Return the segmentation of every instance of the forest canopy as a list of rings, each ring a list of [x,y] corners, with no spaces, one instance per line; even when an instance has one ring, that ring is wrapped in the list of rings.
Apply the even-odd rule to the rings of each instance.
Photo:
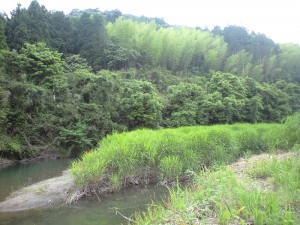
[[[18,4],[9,17],[3,13],[0,18],[0,156],[19,159],[43,154],[58,155],[75,155],[95,147],[107,134],[140,128],[151,128],[172,127],[244,122],[252,123],[265,122],[280,122],[287,116],[299,110],[300,78],[300,46],[295,44],[277,44],[263,34],[250,32],[246,28],[232,25],[223,28],[215,27],[211,30],[168,25],[163,19],[142,17],[122,14],[119,10],[101,12],[97,9],[74,10],[68,15],[58,11],[49,11],[37,1],[33,1],[27,9]]]

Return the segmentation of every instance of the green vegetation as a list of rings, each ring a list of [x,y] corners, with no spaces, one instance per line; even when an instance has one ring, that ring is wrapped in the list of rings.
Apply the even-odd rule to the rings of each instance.
[[[298,122],[299,113],[288,118],[284,124],[244,124],[184,127],[174,129],[148,130],[139,130],[110,135],[101,141],[98,149],[84,154],[81,161],[73,162],[72,171],[79,186],[101,190],[101,184],[103,183],[112,190],[117,190],[127,185],[126,180],[133,178],[143,181],[176,181],[191,174],[199,174],[191,185],[184,190],[177,187],[171,191],[170,201],[164,206],[154,206],[145,214],[136,216],[136,223],[141,224],[147,224],[182,223],[186,224],[210,221],[214,223],[227,224],[231,222],[262,224],[297,224],[299,212],[299,164],[299,152],[293,153],[292,158],[282,159],[284,161],[265,161],[236,173],[234,169],[225,166],[241,157],[266,152],[272,152],[282,146],[297,149],[300,143],[297,134],[299,127],[294,124]],[[267,189],[262,185],[246,176],[246,172],[254,178],[268,178],[267,182],[274,186]]]
[[[247,171],[251,176],[256,177],[263,179],[267,179],[273,185],[275,190],[285,199],[288,204],[289,202],[289,207],[295,210],[299,207],[300,203],[300,198],[299,194],[300,182],[299,176],[300,166],[300,158],[298,154],[290,158],[284,160],[278,161],[280,160],[275,159],[268,161],[264,161],[257,163],[255,167],[247,169]]]
[[[77,156],[82,154],[82,160],[72,163],[72,171],[78,184],[93,191],[100,190],[102,183],[108,190],[117,190],[131,182],[174,181],[199,173],[194,184],[186,190],[172,190],[170,202],[165,206],[152,207],[146,215],[138,215],[136,219],[140,224],[179,223],[193,223],[213,219],[222,224],[232,222],[262,224],[296,224],[299,213],[299,154],[292,160],[266,162],[248,170],[249,176],[265,178],[274,186],[274,190],[265,190],[243,184],[232,170],[222,168],[203,174],[204,170],[233,162],[242,156],[277,150],[299,149],[300,141],[300,104],[300,46],[292,44],[277,44],[263,34],[258,34],[238,26],[216,27],[211,31],[206,29],[170,26],[161,19],[124,15],[118,10],[102,12],[97,9],[74,10],[67,16],[63,12],[49,11],[35,0],[27,9],[17,6],[10,17],[0,14],[0,157],[19,159],[34,157],[40,154],[66,156]]]
[[[300,211],[299,191],[300,183],[299,175],[300,169],[300,156],[298,152],[295,157],[286,159],[282,161],[274,160],[270,162],[265,162],[261,165],[256,165],[251,169],[253,176],[268,177],[274,185],[274,190],[265,190],[258,186],[249,186],[230,169],[222,167],[208,172],[204,172],[196,178],[195,182],[191,188],[182,189],[178,188],[171,191],[170,200],[163,206],[154,206],[150,207],[147,213],[136,215],[135,223],[140,224],[196,224],[200,223],[219,224],[227,224],[235,222],[241,224],[298,224],[300,219],[299,215]]]
[[[74,10],[67,16],[63,12],[49,11],[35,0],[26,9],[18,5],[10,17],[0,14],[0,156],[13,159],[31,158],[41,154],[49,155],[76,156],[96,147],[101,139],[112,133],[145,128],[155,129],[187,126],[244,123],[269,123],[280,122],[288,116],[298,111],[300,107],[300,81],[299,74],[300,46],[291,44],[277,44],[264,35],[246,31],[245,27],[231,26],[222,28],[216,27],[210,31],[206,29],[170,26],[161,19],[124,15],[118,10],[102,12],[97,9]],[[177,163],[177,157],[165,158],[159,167],[168,174],[166,166],[172,162]],[[291,140],[286,139],[287,143],[281,143],[282,148],[289,148]],[[184,168],[184,163],[178,161],[178,166]]]
[[[237,124],[235,125],[223,125],[192,127],[183,127],[175,129],[164,129],[155,131],[151,130],[139,130],[109,135],[100,142],[100,147],[90,152],[84,154],[81,161],[73,163],[72,168],[72,172],[75,176],[77,181],[80,185],[88,185],[98,184],[105,179],[109,180],[112,186],[116,186],[116,180],[119,180],[119,187],[129,178],[137,177],[142,179],[152,177],[157,181],[160,179],[170,180],[185,174],[191,171],[197,172],[203,168],[218,164],[228,163],[232,162],[247,153],[258,153],[266,151],[273,145],[273,133],[282,127],[278,124]]]
[[[219,224],[237,223],[242,224],[298,224],[300,221],[300,200],[299,196],[300,184],[300,167],[299,140],[296,134],[299,130],[299,126],[295,125],[299,122],[299,113],[288,118],[284,124],[277,127],[270,133],[264,136],[269,146],[279,147],[286,143],[297,151],[284,155],[275,155],[271,157],[258,160],[254,159],[245,167],[246,160],[240,164],[235,164],[230,167],[216,166],[212,170],[202,172],[197,176],[192,185],[184,190],[178,187],[171,191],[170,201],[163,205],[155,205],[150,207],[146,213],[136,215],[135,222],[139,224],[196,224],[200,223]],[[256,138],[242,138],[239,140],[245,140],[244,146],[255,143]],[[275,134],[283,130],[284,135],[278,136]]]
[[[278,145],[281,147],[287,149],[291,148],[295,148],[295,149],[299,148],[300,140],[300,113],[297,113],[293,115],[288,117],[287,118],[282,129],[281,134],[278,134],[279,137],[278,138],[283,140],[285,140]],[[281,139],[280,137],[281,135]]]

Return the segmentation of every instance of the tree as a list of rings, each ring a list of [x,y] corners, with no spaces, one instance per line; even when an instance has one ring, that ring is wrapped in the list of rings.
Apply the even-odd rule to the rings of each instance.
[[[74,25],[69,17],[65,16],[63,12],[53,12],[50,14],[49,21],[49,34],[50,36],[49,45],[61,53],[66,54],[78,54],[78,52],[76,52],[76,47],[74,46],[75,42],[75,29]]]
[[[81,56],[86,59],[89,64],[93,68],[94,72],[99,70],[105,66],[102,65],[103,57],[103,53],[105,46],[106,40],[106,36],[105,21],[102,15],[96,14],[92,15],[84,12],[80,18],[77,25],[77,47]]]
[[[251,54],[243,49],[239,52],[235,54],[234,54],[227,58],[224,68],[225,71],[233,74],[243,76],[243,77],[248,76],[251,74],[251,70],[253,66],[251,62],[252,62],[252,54]]]
[[[278,80],[274,85],[274,86],[282,91],[282,92],[287,94],[289,98],[288,97],[288,101],[289,107],[293,108],[292,109],[292,112],[296,112],[299,111],[300,107],[300,86],[292,82],[289,83],[284,80]]]
[[[284,76],[289,76],[295,81],[299,84],[300,84],[300,62],[299,64],[300,56],[300,46],[295,44],[284,44],[279,46],[281,51],[279,55],[282,71]]]
[[[199,115],[201,110],[199,106],[202,102],[204,97],[204,93],[201,87],[195,84],[185,83],[181,83],[177,85],[173,85],[169,87],[167,95],[168,99],[168,103],[164,110],[164,118],[166,121],[166,125],[171,127],[188,126],[195,125],[199,123]]]
[[[64,72],[67,73],[73,73],[77,71],[77,72],[83,70],[91,73],[92,69],[88,64],[86,60],[78,55],[71,55],[69,56],[64,58],[64,65],[63,63],[64,68]]]
[[[127,67],[128,63],[127,50],[123,47],[122,47],[112,36],[107,42],[106,46],[104,50],[104,59],[103,57],[104,68],[112,70],[120,70]]]
[[[259,64],[263,64],[264,60],[274,54],[278,51],[278,47],[272,40],[268,38],[263,34],[257,34],[253,32],[249,35],[251,35],[252,48],[250,50],[250,48],[247,50],[253,54],[253,60],[254,62]]]
[[[30,32],[28,26],[29,17],[28,13],[26,9],[22,8],[20,4],[19,3],[17,7],[11,14],[11,18],[7,20],[5,31],[7,38],[7,42],[10,49],[20,50],[25,42],[29,42],[30,40]]]
[[[11,14],[11,18],[7,20],[6,29],[7,40],[10,49],[20,50],[26,42],[33,44],[37,42],[42,42],[49,43],[50,39],[49,28],[49,13],[44,6],[40,6],[37,1],[32,1],[27,10],[23,8],[22,9],[19,3],[17,7]]]
[[[262,113],[262,120],[268,122],[280,122],[283,118],[292,113],[292,109],[290,103],[289,105],[290,99],[289,95],[278,88],[276,88],[276,85],[271,85],[264,83],[262,86],[261,92],[263,108]]]
[[[283,71],[282,63],[284,63],[285,62],[280,60],[279,55],[271,55],[271,56],[265,59],[263,66],[263,75],[264,75],[262,80],[268,83],[273,83],[279,80],[285,80],[289,81],[291,78],[290,74],[289,74]]]
[[[52,50],[47,47],[45,43],[39,42],[41,43],[33,44],[26,43],[24,47],[22,48],[21,53],[19,57],[19,60],[22,72],[26,74],[29,80],[39,85],[44,85],[52,89],[56,88],[58,84],[60,76],[62,76],[63,68],[63,62],[61,59],[62,54]]]
[[[165,28],[160,28],[159,30],[162,42],[162,47],[160,59],[160,65],[164,68],[172,71],[176,71],[181,55],[183,50],[183,46],[180,42],[179,35],[180,34],[179,30],[173,29],[175,28],[171,28],[163,29]]]
[[[6,40],[5,32],[4,28],[5,20],[1,14],[0,15],[0,50],[6,50],[8,48]]]
[[[246,91],[245,87],[244,87],[242,78],[236,76],[228,73],[217,72],[212,75],[210,79],[207,87],[208,93],[202,106],[204,113],[204,118],[209,118],[205,120],[207,120],[209,124],[220,123],[232,123],[237,121],[241,121],[243,117],[242,113],[245,105]]]
[[[162,45],[161,40],[157,32],[157,26],[155,22],[150,22],[152,23],[141,23],[137,25],[138,27],[136,37],[136,44],[137,52],[138,50],[140,56],[139,59],[139,64],[146,66],[157,66],[159,61],[160,53],[161,55]]]
[[[137,48],[136,44],[136,40],[138,31],[138,23],[135,22],[130,20],[125,20],[121,17],[116,20],[115,23],[108,23],[106,27],[108,32],[109,36],[117,40],[120,45],[122,52],[122,62],[124,58],[126,61],[124,68],[128,69],[129,68],[133,67],[137,67],[140,55],[140,53]]]
[[[48,43],[50,42],[49,23],[49,17],[50,15],[44,5],[41,6],[36,0],[33,0],[29,6],[27,10],[27,12],[29,19],[27,25],[28,30],[29,28],[30,39],[27,41],[31,43],[43,42]]]
[[[262,88],[260,84],[252,78],[246,77],[244,83],[244,84],[246,91],[246,97],[244,110],[243,114],[244,116],[244,120],[247,122],[253,123],[262,122],[262,115],[263,105],[261,93]]]
[[[215,71],[219,71],[221,68],[221,66],[227,51],[227,44],[225,43],[223,38],[219,36],[213,36],[211,32],[205,31],[198,31],[197,30],[198,34],[196,38],[196,46],[195,55],[199,57],[200,55],[200,62],[203,62],[203,64],[199,66],[201,71],[205,73],[207,73],[211,70]]]
[[[227,123],[232,119],[227,115],[228,109],[227,111],[226,107],[223,102],[223,98],[221,93],[217,91],[215,91],[215,92],[207,94],[204,99],[201,105],[201,112],[200,110],[198,121],[199,119],[200,124],[210,124]]]
[[[104,14],[107,22],[109,22],[114,23],[121,15],[122,17],[122,12],[117,9],[114,10],[109,11],[105,11]]]
[[[121,93],[122,97],[120,103],[120,122],[124,124],[131,130],[137,128],[144,127],[153,128],[157,128],[161,119],[161,112],[162,106],[157,95],[156,91],[150,82],[135,80],[129,82],[125,82],[122,88]]]
[[[9,99],[10,93],[8,89],[8,81],[5,76],[3,67],[1,65],[0,70],[0,110],[0,127],[2,131],[1,133],[6,130],[7,124],[7,115],[10,109],[9,106]],[[2,55],[0,55],[2,62]]]
[[[244,49],[247,51],[252,48],[251,44],[252,44],[250,35],[249,35],[247,30],[243,27],[230,25],[224,28],[223,31],[224,40],[228,43],[228,55],[231,55],[236,53]]]

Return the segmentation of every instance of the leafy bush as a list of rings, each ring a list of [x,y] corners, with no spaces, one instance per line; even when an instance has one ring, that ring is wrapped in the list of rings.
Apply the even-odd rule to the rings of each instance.
[[[11,138],[8,136],[1,135],[0,138],[0,157],[2,157],[10,159],[22,159],[23,157],[20,140],[16,138]]]

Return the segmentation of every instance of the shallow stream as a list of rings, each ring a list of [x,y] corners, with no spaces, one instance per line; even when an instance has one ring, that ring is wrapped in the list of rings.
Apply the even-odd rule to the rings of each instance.
[[[55,206],[46,208],[42,208],[17,212],[3,213],[0,212],[0,224],[3,225],[86,225],[102,225],[127,224],[128,220],[123,217],[130,217],[136,212],[140,212],[147,209],[148,205],[165,199],[169,192],[163,187],[159,187],[149,186],[147,187],[134,187],[128,188],[117,193],[112,194],[100,199],[88,199],[80,200],[77,204]],[[11,192],[25,185],[37,182],[49,178],[60,175],[63,170],[66,170],[71,160],[45,160],[33,163],[13,165],[5,168],[0,169],[0,201],[4,200]]]

